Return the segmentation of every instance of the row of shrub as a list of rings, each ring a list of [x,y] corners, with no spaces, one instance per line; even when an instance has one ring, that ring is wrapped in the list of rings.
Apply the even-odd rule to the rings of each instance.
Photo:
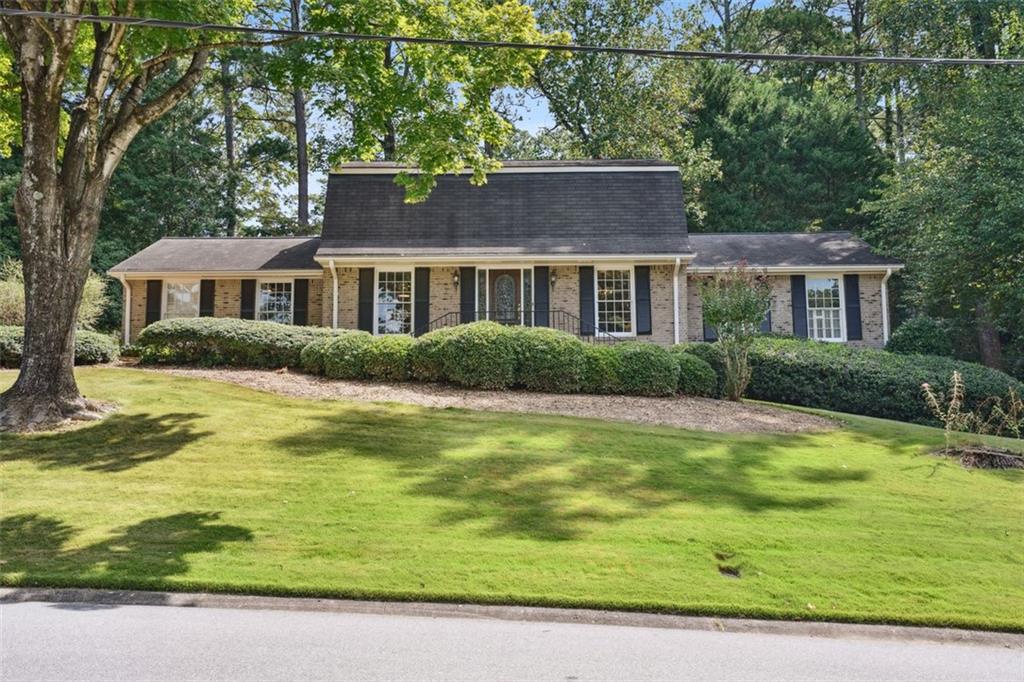
[[[119,346],[112,337],[96,332],[84,330],[77,330],[75,337],[75,365],[84,365],[110,362],[118,356]],[[23,328],[19,326],[0,326],[0,367],[13,368],[20,366],[22,353],[24,332]]]
[[[487,389],[521,388],[547,392],[666,396],[681,392],[693,395],[712,395],[717,378],[711,367],[695,356],[672,353],[651,343],[627,342],[610,345],[584,343],[572,335],[549,328],[510,327],[490,322],[479,322],[435,331],[418,339],[402,336],[375,337],[364,332],[351,332],[311,342],[301,353],[301,366],[304,371],[339,379],[367,379],[385,381],[416,380],[430,382],[447,382],[470,388]]]
[[[205,317],[159,321],[144,328],[132,348],[142,362],[210,366],[229,366],[263,368],[298,366],[300,354],[304,347],[314,340],[330,337],[343,331],[320,327],[283,325],[279,323]]]
[[[678,392],[694,395],[714,395],[717,378],[711,367],[691,354],[672,352],[650,343],[626,342],[609,345],[584,343],[570,334],[548,328],[509,327],[486,321],[438,330],[416,339],[406,336],[373,336],[365,332],[304,327],[219,318],[159,321],[143,330],[134,346],[142,362],[268,368],[289,366],[332,378],[389,381],[413,380],[451,383],[471,388],[498,389],[517,387],[538,391],[668,396]]]
[[[1024,387],[1021,383],[1005,373],[973,363],[933,355],[899,354],[878,350],[796,339],[763,337],[756,340],[750,354],[752,373],[746,396],[758,399],[918,423],[935,424],[935,420],[922,397],[922,383],[945,388],[954,370],[961,372],[966,386],[965,410],[984,408],[984,403],[993,396],[1005,396],[1010,388],[1020,393]],[[685,344],[673,350],[702,357],[717,373],[716,391],[721,391],[724,375],[721,352],[717,344]]]

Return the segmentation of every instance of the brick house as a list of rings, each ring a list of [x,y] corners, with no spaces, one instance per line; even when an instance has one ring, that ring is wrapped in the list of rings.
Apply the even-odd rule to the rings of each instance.
[[[440,177],[427,201],[409,205],[393,177],[403,168],[389,163],[349,163],[329,176],[321,237],[256,238],[164,238],[109,270],[125,287],[124,338],[133,341],[144,326],[160,319],[203,316],[230,317],[363,330],[376,334],[420,334],[435,329],[485,318],[505,323],[556,327],[585,338],[632,338],[664,344],[714,339],[714,331],[703,324],[698,282],[742,260],[767,274],[773,286],[773,302],[762,329],[823,340],[880,347],[889,336],[887,280],[902,264],[873,253],[866,243],[847,232],[795,233],[688,234],[678,169],[660,161],[507,162],[481,186],[473,186],[466,175]]]

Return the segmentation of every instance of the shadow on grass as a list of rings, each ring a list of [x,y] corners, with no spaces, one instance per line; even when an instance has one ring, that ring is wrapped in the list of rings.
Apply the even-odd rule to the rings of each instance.
[[[147,414],[124,415],[115,414],[93,425],[70,431],[5,437],[4,447],[0,451],[0,459],[7,461],[21,460],[30,461],[45,469],[68,467],[79,467],[89,471],[108,472],[119,472],[172,455],[184,447],[210,434],[195,429],[192,422],[204,416],[198,413],[169,413],[155,416]]]
[[[485,522],[484,534],[515,536],[554,541],[570,540],[599,525],[625,521],[677,503],[693,503],[707,507],[728,507],[744,513],[815,510],[841,503],[841,495],[806,494],[801,477],[778,467],[773,456],[806,441],[809,436],[743,436],[649,430],[583,422],[571,427],[552,418],[483,416],[452,411],[357,409],[319,418],[319,425],[275,442],[297,456],[323,458],[350,455],[391,463],[399,476],[410,478],[410,494],[442,499],[451,504],[438,518],[438,524]],[[866,472],[845,480],[851,482],[867,480]]]
[[[37,575],[43,581],[64,578],[79,578],[102,577],[107,584],[150,582],[156,585],[164,578],[187,573],[189,554],[218,551],[226,543],[252,540],[252,533],[244,527],[216,523],[220,515],[212,512],[184,512],[176,514],[149,519],[118,530],[114,536],[106,540],[79,547],[65,547],[78,531],[60,519],[34,514],[11,515],[0,520],[0,545],[3,549],[3,573],[21,573],[30,584]]]

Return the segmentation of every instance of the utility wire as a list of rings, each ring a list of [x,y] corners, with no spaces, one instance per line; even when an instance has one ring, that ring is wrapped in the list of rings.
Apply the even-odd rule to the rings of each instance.
[[[793,62],[938,66],[1024,66],[1024,59],[963,58],[854,55],[788,54],[749,52],[728,52],[637,48],[629,47],[548,43],[534,43],[353,33],[326,31],[316,31],[210,23],[199,23],[142,17],[70,14],[66,13],[8,8],[0,8],[0,16],[15,16],[74,21],[97,24],[117,24],[139,27],[287,37],[306,39],[312,38],[356,42],[383,42],[516,50],[541,50],[555,52],[624,54],[666,59],[757,62]]]

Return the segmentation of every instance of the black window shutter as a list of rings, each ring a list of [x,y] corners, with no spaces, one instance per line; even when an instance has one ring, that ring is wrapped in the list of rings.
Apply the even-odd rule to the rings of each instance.
[[[476,267],[461,267],[459,276],[460,296],[460,323],[469,323],[475,321],[476,311]]]
[[[430,323],[430,267],[417,267],[414,271],[414,299],[413,314],[415,327],[413,332],[417,335],[428,332]]]
[[[641,335],[652,335],[652,327],[650,281],[650,266],[635,266],[635,293],[637,309],[636,314],[636,334]]]
[[[255,320],[256,291],[256,279],[242,279],[241,284],[240,319]]]
[[[846,325],[846,332],[847,340],[862,340],[862,328],[860,304],[859,279],[859,275],[855,274],[848,274],[844,276],[844,290]]]
[[[791,275],[791,294],[793,325],[793,331],[795,337],[807,338],[808,334],[806,289],[805,276],[801,275]]]
[[[762,321],[760,325],[760,332],[765,333],[771,333],[772,327],[772,320],[771,311],[770,309],[766,311],[765,317]]]
[[[216,281],[211,279],[203,279],[200,283],[200,300],[199,313],[200,317],[214,317],[214,305]]]
[[[293,291],[293,325],[304,326],[308,324],[309,292],[309,280],[304,278],[294,280]]]
[[[595,314],[594,266],[580,266],[579,271],[579,278],[580,324],[580,334],[584,336],[594,336],[596,327]]]
[[[160,320],[161,316],[162,297],[163,293],[162,280],[147,280],[146,293],[146,301],[145,324],[148,325]]]
[[[374,268],[359,268],[359,274],[358,297],[358,329],[372,333],[374,329],[374,303],[375,299]]]
[[[549,326],[550,322],[550,317],[549,313],[550,305],[550,294],[549,290],[550,280],[550,272],[548,266],[538,266],[533,269],[534,275],[533,285],[534,303],[534,324],[537,326]]]

